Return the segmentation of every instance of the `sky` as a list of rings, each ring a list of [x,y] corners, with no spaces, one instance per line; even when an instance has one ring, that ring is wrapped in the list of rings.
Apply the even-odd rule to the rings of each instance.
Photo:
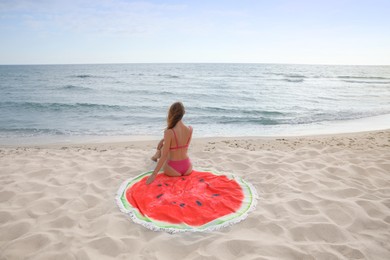
[[[183,63],[191,62],[230,63],[273,63],[320,64],[390,65],[390,0],[219,0],[215,1],[197,0],[158,0],[140,1],[118,0],[0,0],[0,64],[74,64],[105,63]]]

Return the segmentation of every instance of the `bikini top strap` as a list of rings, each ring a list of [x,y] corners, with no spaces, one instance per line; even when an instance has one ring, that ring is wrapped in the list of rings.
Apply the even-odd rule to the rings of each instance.
[[[171,130],[173,131],[176,143],[176,147],[173,148],[175,148],[179,147],[178,140],[175,132],[173,128]]]
[[[191,139],[193,131],[193,129],[190,125],[189,127],[190,131],[190,135],[186,144],[188,146],[189,143]]]

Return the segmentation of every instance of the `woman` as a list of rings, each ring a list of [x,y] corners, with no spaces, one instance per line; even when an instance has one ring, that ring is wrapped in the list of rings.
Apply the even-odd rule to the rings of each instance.
[[[152,174],[147,180],[146,184],[152,183],[160,169],[164,166],[164,173],[169,176],[175,177],[180,176],[185,176],[191,174],[192,170],[192,165],[187,153],[188,147],[190,143],[192,135],[192,127],[187,127],[182,121],[185,111],[183,104],[181,102],[177,102],[172,104],[169,110],[167,120],[167,128],[164,133],[164,140],[159,143],[163,143],[162,148],[161,156]]]

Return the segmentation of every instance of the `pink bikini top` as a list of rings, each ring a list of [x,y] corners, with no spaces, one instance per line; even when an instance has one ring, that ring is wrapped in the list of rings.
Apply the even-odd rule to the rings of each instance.
[[[176,143],[176,147],[170,147],[170,150],[175,150],[184,148],[188,148],[190,140],[191,140],[192,132],[192,128],[193,127],[189,126],[190,131],[190,135],[186,144],[182,146],[177,145],[179,144],[178,141],[176,134],[173,128],[171,130],[173,131]]]

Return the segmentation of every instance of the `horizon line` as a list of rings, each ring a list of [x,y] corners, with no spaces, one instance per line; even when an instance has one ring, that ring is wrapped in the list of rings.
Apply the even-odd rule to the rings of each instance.
[[[319,63],[287,63],[279,62],[281,63],[275,62],[104,62],[100,63],[19,63],[11,64],[13,63],[5,64],[0,64],[0,66],[36,66],[59,65],[109,65],[132,64],[252,64],[273,65],[305,65],[328,66],[390,66],[390,62],[389,64],[343,64]]]

